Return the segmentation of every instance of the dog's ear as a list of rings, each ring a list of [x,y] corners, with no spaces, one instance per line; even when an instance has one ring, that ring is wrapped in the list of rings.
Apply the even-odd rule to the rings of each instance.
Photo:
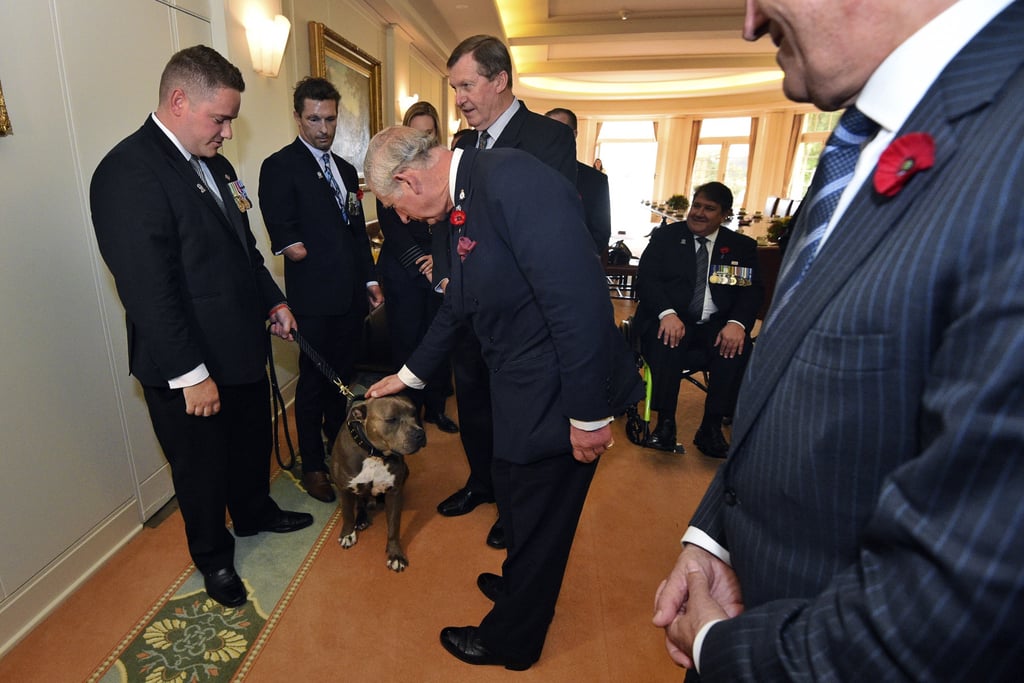
[[[365,400],[363,401],[354,403],[350,411],[350,418],[360,422],[365,422],[367,415],[367,408]]]

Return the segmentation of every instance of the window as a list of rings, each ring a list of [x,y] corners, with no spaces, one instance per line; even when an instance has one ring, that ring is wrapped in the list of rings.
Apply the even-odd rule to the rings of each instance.
[[[734,197],[734,206],[742,206],[746,190],[750,147],[751,117],[736,117],[734,118],[706,119],[702,121],[691,180],[691,188],[713,181],[722,182],[732,190]]]
[[[789,196],[799,198],[805,195],[817,166],[820,154],[828,137],[843,113],[839,112],[817,112],[803,115],[803,119],[800,136],[798,141],[789,188]]]
[[[611,243],[621,239],[641,238],[650,231],[650,211],[641,204],[644,199],[650,199],[654,182],[657,153],[653,121],[606,121],[602,123],[596,147],[596,158],[600,158],[608,177],[611,205],[612,230]]]

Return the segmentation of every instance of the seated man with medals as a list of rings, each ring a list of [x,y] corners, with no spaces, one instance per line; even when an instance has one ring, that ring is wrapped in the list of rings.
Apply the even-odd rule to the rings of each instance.
[[[705,368],[710,376],[702,421],[694,437],[695,446],[708,457],[725,458],[729,446],[722,432],[723,419],[733,415],[741,379],[751,351],[751,331],[764,296],[758,265],[756,241],[721,226],[732,214],[733,195],[729,188],[716,181],[697,187],[685,221],[669,224],[655,230],[639,262],[637,282],[639,302],[634,322],[641,341],[641,350],[653,378],[651,407],[658,413],[658,422],[646,445],[668,451],[676,450],[676,411],[682,371]]]

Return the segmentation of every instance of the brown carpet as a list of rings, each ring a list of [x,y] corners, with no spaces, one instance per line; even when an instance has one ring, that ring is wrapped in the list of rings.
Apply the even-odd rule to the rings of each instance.
[[[450,657],[437,642],[443,626],[477,624],[490,605],[476,588],[475,577],[482,571],[500,571],[501,554],[483,543],[495,515],[494,505],[484,505],[465,517],[445,518],[436,514],[435,505],[464,482],[467,469],[457,436],[444,434],[428,424],[428,447],[408,459],[412,472],[407,487],[402,536],[411,566],[400,575],[385,568],[385,523],[380,517],[351,550],[341,550],[332,536],[310,560],[307,573],[296,582],[288,605],[260,634],[261,649],[236,673],[236,679],[256,682],[341,681],[565,681],[648,682],[681,680],[683,673],[665,654],[662,632],[651,625],[654,592],[673,564],[679,550],[678,539],[719,462],[700,455],[690,441],[699,421],[704,394],[683,382],[677,416],[685,456],[641,449],[628,442],[620,419],[615,425],[615,445],[602,460],[583,514],[554,621],[541,660],[526,672],[516,673],[493,667],[472,667]],[[176,512],[156,528],[146,528],[0,662],[0,681],[46,682],[85,681],[114,653],[137,623],[161,601],[189,565],[180,516]],[[316,504],[324,521],[334,513],[334,505]]]

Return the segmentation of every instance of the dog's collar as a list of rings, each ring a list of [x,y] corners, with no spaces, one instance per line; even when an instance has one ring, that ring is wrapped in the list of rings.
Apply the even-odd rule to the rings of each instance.
[[[369,440],[366,435],[363,423],[357,420],[350,420],[347,424],[348,430],[353,439],[358,446],[367,452],[369,456],[383,457],[386,455],[373,445]]]

